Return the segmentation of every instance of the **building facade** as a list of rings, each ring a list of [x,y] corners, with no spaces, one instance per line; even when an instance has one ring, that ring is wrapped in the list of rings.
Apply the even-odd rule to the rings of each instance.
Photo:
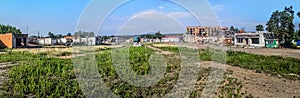
[[[216,34],[218,30],[219,31],[228,30],[228,27],[214,26],[215,27],[201,26],[189,26],[186,28],[187,32],[185,32],[189,35],[200,36],[214,36],[218,35]]]
[[[18,48],[27,47],[28,45],[28,34],[19,34],[8,33],[4,34],[0,34],[0,48]]]
[[[269,43],[265,41],[267,40],[274,39],[274,37],[272,37],[272,33],[270,32],[258,32],[254,33],[238,33],[234,34],[234,46],[241,47],[266,47],[266,43]]]

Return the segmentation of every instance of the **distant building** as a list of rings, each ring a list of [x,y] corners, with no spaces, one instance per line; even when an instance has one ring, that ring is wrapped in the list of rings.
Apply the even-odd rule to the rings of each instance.
[[[228,30],[228,27],[214,26],[216,27],[202,26],[189,26],[186,28],[187,32],[185,32],[189,35],[200,36],[213,36],[217,35],[217,31],[223,31]]]
[[[224,32],[227,31],[228,31],[228,27],[214,26],[189,26],[185,29],[187,30],[185,35],[184,40],[185,42],[200,43],[207,43],[212,42],[219,41],[219,39],[227,39],[224,36]]]
[[[27,47],[28,45],[28,34],[19,34],[8,33],[4,34],[0,34],[0,48],[18,48]]]
[[[180,37],[178,36],[166,36],[161,38],[163,39],[160,41],[165,42],[180,42]]]
[[[58,43],[58,40],[57,39],[49,38],[39,38],[37,39],[40,45],[54,45]]]
[[[273,38],[275,37],[273,37],[271,32],[257,32],[255,33],[236,33],[234,36],[234,44],[235,46],[248,47],[265,47],[267,46],[265,45],[270,43],[270,41],[274,41],[274,39],[276,42],[276,39]]]

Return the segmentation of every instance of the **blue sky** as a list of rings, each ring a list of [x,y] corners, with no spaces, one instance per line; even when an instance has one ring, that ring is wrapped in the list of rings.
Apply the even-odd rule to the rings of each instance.
[[[202,25],[209,25],[209,22],[212,16],[207,15],[199,16],[192,16],[194,12],[190,12],[186,9],[192,8],[197,9],[207,9],[200,3],[198,7],[197,4],[191,5],[197,0],[190,0],[185,2],[190,2],[191,6],[181,6],[167,0],[132,0],[129,2],[121,5],[109,14],[101,27],[94,23],[102,21],[93,21],[93,18],[90,18],[91,23],[85,26],[85,31],[92,31],[102,35],[108,35],[117,33],[128,34],[161,31],[164,33],[185,33],[185,26]],[[20,28],[23,33],[27,33],[25,28],[28,26],[30,35],[34,34],[36,35],[38,31],[45,36],[50,31],[56,34],[65,34],[68,32],[72,33],[78,30],[77,25],[86,7],[90,5],[91,0],[1,0],[0,7],[0,24],[8,24]],[[275,2],[272,0],[206,0],[210,5],[210,7],[217,17],[220,25],[225,26],[229,26],[233,25],[239,28],[245,28],[249,31],[254,31],[257,24],[265,24],[269,18],[271,13],[276,10],[283,10],[284,7],[292,5],[296,13],[300,11],[300,0],[279,0]],[[100,6],[96,7],[91,11],[96,14],[87,15],[90,16],[104,14],[103,11],[108,5]],[[295,23],[300,23],[300,19],[296,16]],[[101,2],[113,2],[110,0],[101,0]],[[204,20],[198,23],[197,19]],[[148,30],[144,28],[149,27]]]

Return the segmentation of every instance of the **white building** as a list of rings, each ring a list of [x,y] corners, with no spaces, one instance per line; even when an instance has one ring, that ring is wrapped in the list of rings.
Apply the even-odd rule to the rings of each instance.
[[[88,45],[96,45],[96,37],[90,37],[86,38],[81,38],[81,41],[80,42],[85,44]]]
[[[271,36],[271,32],[258,32],[254,33],[236,33],[234,36],[234,45],[238,47],[238,46],[245,47],[265,47],[265,40],[268,39],[272,39],[270,38]]]
[[[37,39],[39,43],[40,44],[45,45],[49,45],[56,44],[59,42],[55,39],[49,38],[41,38]]]
[[[179,36],[166,36],[162,38],[162,42],[179,42],[180,40]]]

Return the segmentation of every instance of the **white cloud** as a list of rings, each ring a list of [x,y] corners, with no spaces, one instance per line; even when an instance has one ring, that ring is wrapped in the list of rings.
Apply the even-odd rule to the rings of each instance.
[[[223,10],[226,5],[224,4],[219,4],[214,6],[215,11],[219,11]]]
[[[158,7],[158,9],[163,10],[164,8],[165,7],[162,6]]]

